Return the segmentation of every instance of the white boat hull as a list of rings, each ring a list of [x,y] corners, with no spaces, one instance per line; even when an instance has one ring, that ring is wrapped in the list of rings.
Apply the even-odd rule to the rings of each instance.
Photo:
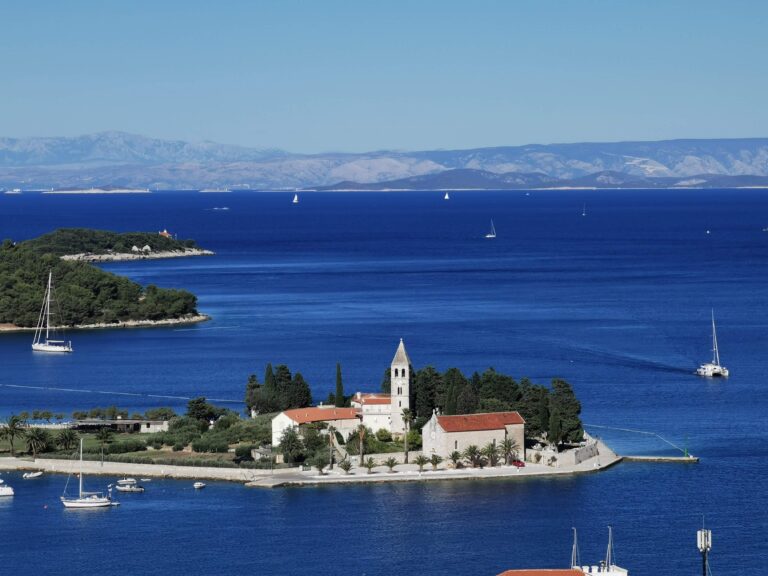
[[[120,485],[116,486],[116,490],[120,492],[133,493],[142,493],[146,490],[142,486],[132,485]]]
[[[0,486],[0,497],[3,497],[14,496],[14,489],[9,486]]]
[[[114,502],[110,499],[105,497],[92,497],[69,499],[62,497],[61,500],[65,508],[81,509],[100,508],[109,507],[118,505],[118,503]]]
[[[24,479],[32,479],[40,477],[44,474],[41,470],[36,472],[28,472],[23,474],[22,477]]]
[[[729,372],[727,368],[719,365],[710,363],[707,363],[702,365],[697,369],[696,374],[700,376],[714,378],[723,377],[721,378],[726,378],[729,376]]]
[[[40,343],[33,343],[31,348],[35,351],[57,353],[69,353],[73,352],[72,346],[70,342],[58,344],[58,343],[38,342]]]

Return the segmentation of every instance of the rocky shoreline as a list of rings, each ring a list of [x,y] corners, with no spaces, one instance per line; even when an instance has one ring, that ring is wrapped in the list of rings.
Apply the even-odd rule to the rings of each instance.
[[[213,251],[203,249],[191,248],[186,248],[182,250],[130,253],[112,253],[104,254],[84,253],[61,256],[61,260],[93,262],[113,262],[172,258],[216,255]]]
[[[190,324],[208,321],[211,317],[204,314],[197,314],[183,317],[153,321],[154,320],[131,320],[112,323],[104,323],[88,324],[63,327],[57,327],[57,329],[76,330],[99,329],[124,328],[134,328],[155,327]],[[32,332],[37,329],[34,327],[21,327],[11,324],[0,324],[0,332]]]

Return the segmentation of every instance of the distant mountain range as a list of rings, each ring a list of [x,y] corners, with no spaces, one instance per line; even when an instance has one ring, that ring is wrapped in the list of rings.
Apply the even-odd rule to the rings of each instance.
[[[526,174],[514,172],[499,174],[481,170],[465,169],[454,169],[435,174],[407,178],[375,183],[341,182],[333,185],[315,188],[322,191],[427,190],[486,190],[594,188],[616,189],[621,188],[723,188],[768,187],[768,176],[756,176],[748,175],[740,176],[703,174],[689,177],[646,177],[612,171],[603,171],[578,178],[566,179],[553,178],[541,173]]]
[[[258,149],[205,142],[199,143],[155,139],[119,132],[108,132],[69,138],[0,138],[0,187],[39,188],[81,187],[85,188],[111,186],[162,189],[221,187],[263,189],[317,188],[322,189],[604,187],[729,186],[763,186],[768,179],[768,138],[534,145],[463,150],[444,150],[409,152],[395,151],[352,153],[295,154],[275,149]]]

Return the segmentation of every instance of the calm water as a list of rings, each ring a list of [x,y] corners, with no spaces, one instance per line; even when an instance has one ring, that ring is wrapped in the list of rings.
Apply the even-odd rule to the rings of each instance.
[[[193,327],[72,333],[76,354],[60,357],[32,355],[29,335],[0,335],[0,414],[42,408],[64,411],[114,403],[134,411],[161,404],[182,407],[187,397],[202,395],[239,407],[247,374],[281,361],[304,374],[320,400],[333,388],[336,361],[343,363],[346,390],[375,390],[401,336],[415,365],[480,371],[488,366],[543,382],[557,375],[574,383],[588,424],[654,432],[702,457],[699,466],[623,465],[596,476],[542,481],[256,491],[219,483],[196,495],[187,482],[154,482],[147,494],[124,499],[121,508],[91,515],[64,513],[56,503],[64,479],[51,476],[32,483],[4,475],[18,490],[14,500],[0,503],[0,565],[81,574],[223,572],[354,574],[427,573],[494,574],[507,567],[566,566],[570,556],[570,526],[579,527],[583,559],[595,563],[604,552],[606,524],[615,526],[617,559],[635,575],[695,573],[700,568],[694,540],[703,512],[714,533],[714,574],[763,575],[768,523],[765,358],[768,342],[765,290],[768,274],[768,197],[761,191],[573,191],[518,193],[455,193],[447,203],[440,194],[304,194],[296,207],[288,194],[155,194],[148,196],[0,196],[0,235],[22,240],[60,226],[86,226],[117,230],[172,230],[218,252],[216,257],[109,265],[109,269],[142,282],[191,289],[213,321]],[[715,307],[722,358],[733,375],[727,382],[706,382],[690,374],[710,354],[709,310]],[[592,429],[623,453],[674,453],[674,449],[656,437],[601,428]],[[499,236],[494,242],[483,239],[493,217]]]

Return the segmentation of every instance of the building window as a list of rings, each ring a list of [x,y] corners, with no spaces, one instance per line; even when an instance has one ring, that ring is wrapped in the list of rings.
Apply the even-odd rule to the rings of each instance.
[[[457,450],[458,446],[458,444],[457,439],[454,443],[454,449]]]
[[[403,402],[399,401],[399,407],[402,407],[402,403]]]

